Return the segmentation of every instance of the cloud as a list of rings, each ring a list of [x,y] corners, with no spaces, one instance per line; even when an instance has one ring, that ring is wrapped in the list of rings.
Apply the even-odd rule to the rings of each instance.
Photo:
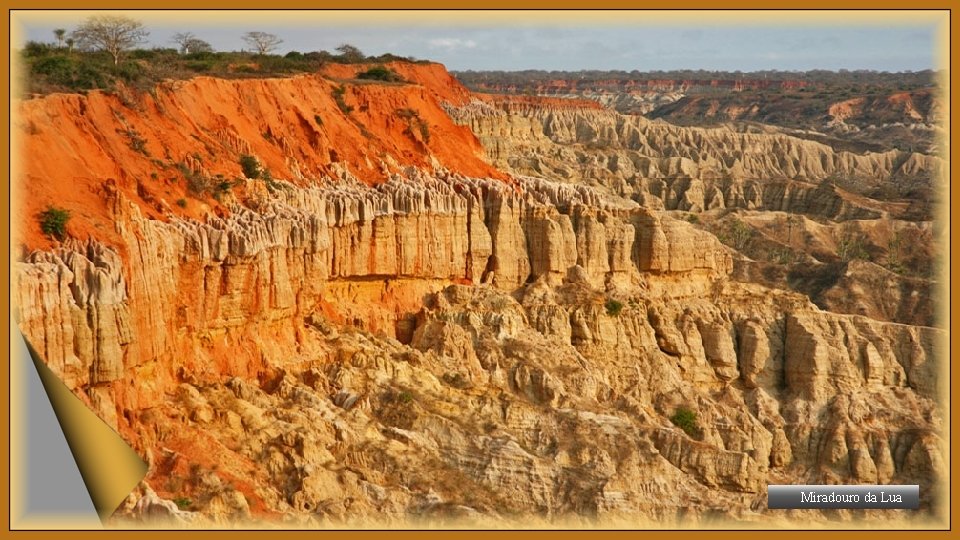
[[[428,40],[429,47],[433,49],[445,49],[449,51],[460,49],[473,49],[477,47],[476,41],[469,39],[466,40],[458,38],[436,38]]]

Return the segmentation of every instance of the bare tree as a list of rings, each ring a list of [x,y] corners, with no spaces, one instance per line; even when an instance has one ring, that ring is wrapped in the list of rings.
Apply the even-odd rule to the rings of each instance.
[[[241,38],[246,42],[257,50],[258,54],[263,55],[275,49],[280,44],[284,41],[278,37],[278,36],[264,32],[252,31],[247,33]]]
[[[181,54],[188,54],[191,52],[188,45],[190,41],[197,37],[191,32],[180,32],[172,35],[171,41],[179,46],[179,50]]]
[[[117,65],[123,52],[142,42],[149,33],[141,22],[124,16],[110,15],[99,15],[90,17],[73,32],[72,36],[80,47],[106,51],[112,55],[115,65]]]
[[[179,45],[180,54],[186,54],[202,52],[213,52],[213,47],[207,42],[198,38],[191,32],[182,32],[174,35],[172,39],[173,42]]]
[[[214,52],[214,48],[210,44],[204,40],[197,38],[187,41],[186,47],[189,53]]]
[[[60,28],[52,30],[57,40],[58,44],[58,49],[63,47],[64,40],[66,33],[66,29]]]

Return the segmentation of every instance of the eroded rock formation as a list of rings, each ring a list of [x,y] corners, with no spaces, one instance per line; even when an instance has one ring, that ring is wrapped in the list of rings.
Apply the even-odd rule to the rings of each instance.
[[[648,207],[700,211],[721,208],[784,210],[842,218],[879,216],[878,207],[862,197],[856,197],[819,182],[827,178],[840,177],[857,182],[863,190],[894,178],[903,181],[924,183],[940,169],[940,159],[927,155],[893,150],[880,153],[837,152],[827,145],[778,133],[744,133],[725,128],[686,128],[606,110],[585,109],[572,103],[564,107],[519,106],[510,99],[499,104],[496,100],[446,107],[454,119],[475,131],[496,164],[522,174],[534,174],[607,187],[613,193],[634,198]]]
[[[132,182],[104,169],[84,181],[98,204],[65,243],[24,239],[33,248],[13,268],[19,328],[57,374],[148,461],[151,472],[117,515],[189,526],[269,520],[309,527],[349,523],[583,526],[651,523],[657,526],[696,525],[717,518],[778,524],[843,519],[922,519],[937,511],[945,457],[940,408],[943,331],[821,311],[802,294],[731,280],[737,254],[713,235],[660,209],[682,207],[807,205],[812,213],[868,218],[875,207],[807,184],[836,172],[892,177],[926,172],[936,165],[920,156],[836,154],[813,143],[782,137],[752,137],[683,129],[551,101],[538,111],[533,102],[473,102],[432,66],[421,72],[408,66],[404,76],[423,88],[356,91],[356,96],[410,92],[475,130],[494,161],[537,176],[466,174],[437,142],[378,171],[375,181],[359,181],[364,169],[320,159],[311,163],[337,174],[312,178],[296,167],[272,180],[246,179],[202,215],[149,203]],[[920,483],[924,513],[768,511],[766,483]],[[564,141],[610,148],[607,160],[650,180],[638,201],[557,173],[559,164],[584,164]],[[264,92],[330,87],[330,82],[308,78],[262,84]],[[278,146],[291,155],[313,156],[301,138],[291,136]],[[695,425],[683,429],[671,420],[681,409],[695,413]],[[195,166],[227,167],[242,149]],[[36,168],[29,179],[56,184]],[[461,137],[450,118],[437,124]],[[472,153],[471,166],[494,169]],[[232,87],[235,83],[199,81],[193,84]],[[372,134],[382,124],[360,122]]]

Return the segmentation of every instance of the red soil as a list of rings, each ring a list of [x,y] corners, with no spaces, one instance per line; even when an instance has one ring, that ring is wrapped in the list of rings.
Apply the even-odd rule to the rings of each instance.
[[[17,162],[14,223],[20,224],[21,242],[25,249],[49,248],[54,243],[41,232],[37,215],[51,204],[72,211],[66,232],[76,238],[92,237],[117,245],[106,194],[116,189],[138,204],[145,216],[161,219],[170,213],[198,218],[227,211],[209,194],[190,194],[182,167],[221,182],[243,177],[238,157],[253,154],[273,177],[304,185],[336,172],[335,161],[362,181],[372,185],[385,181],[388,175],[410,165],[430,170],[437,165],[468,176],[508,179],[506,175],[485,161],[482,147],[468,128],[454,124],[441,107],[441,102],[467,103],[470,93],[438,64],[388,64],[411,84],[329,79],[321,74],[278,79],[228,80],[205,77],[164,83],[149,93],[122,97],[97,91],[85,95],[54,94],[15,105],[14,139],[22,143],[14,155]],[[330,65],[325,75],[347,79],[369,66]],[[345,114],[333,96],[338,85],[344,87],[343,102],[354,110]],[[188,201],[184,208],[176,203],[180,198]]]

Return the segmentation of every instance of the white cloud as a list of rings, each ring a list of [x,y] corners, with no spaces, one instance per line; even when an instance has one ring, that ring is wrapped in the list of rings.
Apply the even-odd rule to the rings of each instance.
[[[428,45],[434,49],[446,49],[450,51],[463,48],[468,49],[473,49],[477,47],[477,43],[473,40],[469,39],[466,40],[458,38],[437,38],[428,40]]]

